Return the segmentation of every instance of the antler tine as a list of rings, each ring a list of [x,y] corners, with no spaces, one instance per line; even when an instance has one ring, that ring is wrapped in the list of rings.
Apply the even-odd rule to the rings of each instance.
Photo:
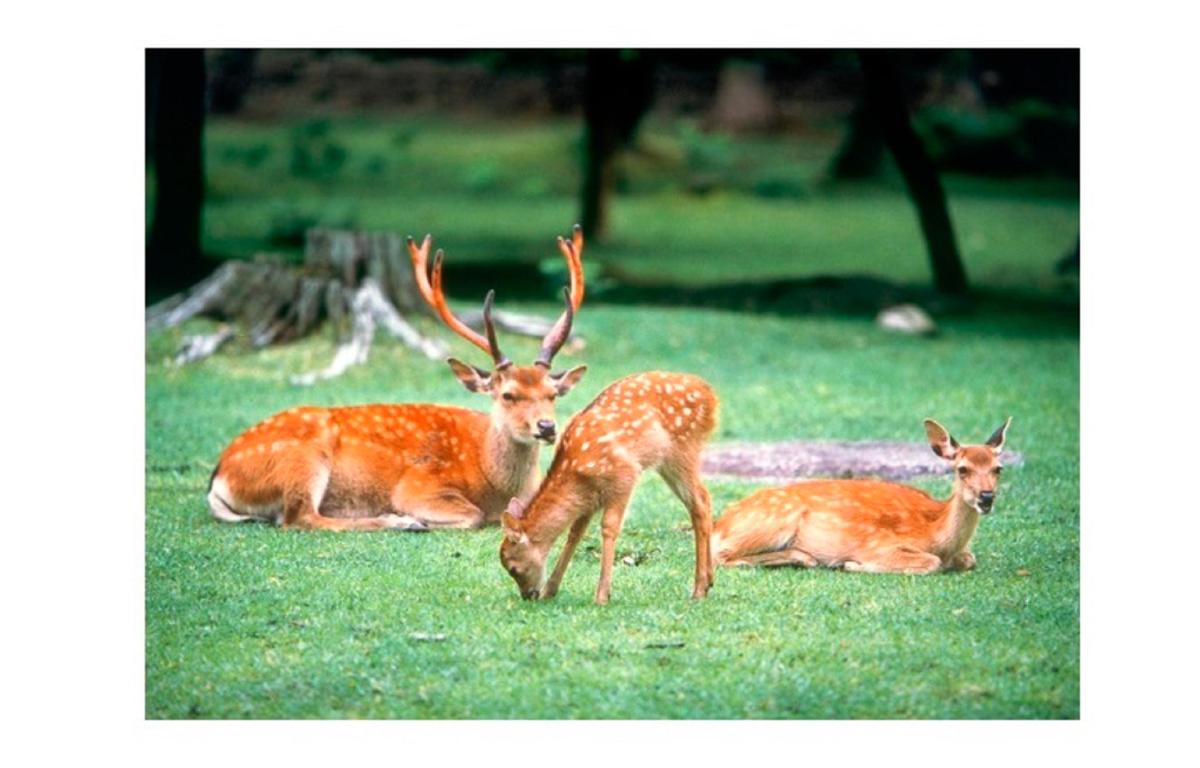
[[[563,293],[565,305],[564,312],[544,338],[538,358],[534,363],[546,368],[550,367],[553,359],[570,334],[574,314],[570,290],[564,286]]]
[[[495,293],[494,288],[486,294],[483,309],[483,322],[490,351],[497,369],[503,368],[511,365],[511,361],[502,353],[498,345],[495,329],[491,314]]]
[[[487,339],[476,332],[455,316],[446,303],[442,285],[442,267],[445,253],[440,249],[435,253],[430,294],[427,299],[446,325],[461,337],[478,347],[492,357],[494,361],[499,362],[501,357],[498,351],[494,349]],[[418,275],[418,283],[423,279]]]
[[[584,243],[582,228],[577,223],[573,228],[572,237],[569,241],[560,236],[557,239],[558,246],[568,265],[570,280],[570,289],[564,288],[566,307],[563,313],[545,337],[543,341],[537,364],[549,367],[554,356],[569,336],[574,314],[582,304],[585,292],[585,283],[581,259],[581,255]]]
[[[426,302],[432,307],[436,309],[436,304],[430,284],[428,274],[428,255],[432,240],[432,235],[427,233],[419,249],[410,235],[406,239],[406,244],[413,265],[416,283],[419,291]]]
[[[577,224],[573,227],[572,238],[569,242],[559,235],[557,239],[559,248],[567,262],[570,276],[571,302],[573,310],[577,312],[583,301],[585,289],[581,257],[584,241],[581,225]]]

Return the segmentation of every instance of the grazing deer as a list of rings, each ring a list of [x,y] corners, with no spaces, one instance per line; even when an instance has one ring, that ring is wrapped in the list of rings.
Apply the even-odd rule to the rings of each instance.
[[[434,527],[472,528],[496,522],[511,498],[529,498],[537,487],[539,441],[552,445],[556,436],[555,399],[575,386],[586,370],[585,365],[552,374],[551,362],[567,338],[584,296],[581,229],[576,226],[571,240],[557,239],[569,267],[570,289],[564,289],[566,308],[543,340],[539,356],[531,366],[516,366],[499,350],[491,314],[494,292],[487,293],[483,315],[486,338],[468,327],[448,308],[442,288],[443,251],[435,253],[431,284],[426,268],[431,237],[427,235],[420,247],[407,240],[420,293],[452,330],[490,355],[494,364],[490,372],[451,358],[447,363],[467,390],[488,395],[493,402],[490,415],[462,408],[424,404],[371,405],[339,408],[300,407],[276,415],[241,434],[225,450],[211,479],[208,499],[212,515],[221,521],[272,520],[286,527],[335,530],[421,530]]]
[[[841,567],[848,571],[913,573],[922,574],[942,570],[971,570],[977,562],[969,547],[980,516],[991,512],[1001,469],[999,459],[1011,417],[982,445],[961,446],[937,421],[925,420],[925,430],[934,453],[952,463],[954,470],[953,492],[948,500],[940,501],[919,490],[895,483],[865,480],[820,480],[801,482],[786,487],[765,489],[731,505],[715,525],[712,549],[719,565]]]
[[[689,512],[695,537],[695,569],[693,598],[703,598],[712,584],[713,572],[709,549],[712,521],[710,495],[699,477],[700,450],[714,428],[718,401],[709,384],[694,375],[653,372],[628,375],[609,386],[569,423],[558,446],[548,474],[529,503],[514,497],[502,517],[503,539],[500,551],[501,564],[516,581],[523,599],[551,598],[555,595],[572,556],[595,511],[602,510],[602,561],[595,602],[603,605],[609,600],[616,539],[636,482],[643,471],[655,468]],[[549,580],[542,586],[546,558],[552,544],[569,527],[569,533]]]

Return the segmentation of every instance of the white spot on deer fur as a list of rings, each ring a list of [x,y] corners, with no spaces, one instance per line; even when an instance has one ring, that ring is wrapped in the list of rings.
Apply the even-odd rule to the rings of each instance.
[[[675,419],[675,426],[677,427],[681,427],[683,422],[683,420],[681,416],[677,416]]]
[[[687,407],[683,407],[682,411],[685,416],[690,416],[692,413],[692,409]]]

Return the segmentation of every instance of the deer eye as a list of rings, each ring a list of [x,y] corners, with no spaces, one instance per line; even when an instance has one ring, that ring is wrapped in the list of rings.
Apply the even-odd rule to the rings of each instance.
[[[969,473],[969,469],[966,467],[958,467],[958,475],[961,477],[967,477]]]
[[[517,399],[516,395],[510,392],[506,392],[501,395],[503,399],[508,402],[515,402]]]
[[[993,475],[997,476],[1001,475],[1003,468],[1004,467],[995,467],[992,471]]]

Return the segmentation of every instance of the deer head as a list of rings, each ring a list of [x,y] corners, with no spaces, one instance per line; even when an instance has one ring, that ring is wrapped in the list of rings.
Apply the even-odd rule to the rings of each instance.
[[[956,496],[982,514],[988,514],[992,509],[1002,467],[999,458],[1011,420],[1010,416],[988,439],[984,444],[961,446],[942,425],[931,419],[926,419],[924,423],[929,442],[934,453],[952,464],[954,469],[954,492]]]
[[[431,278],[427,264],[432,238],[428,234],[419,247],[408,237],[407,244],[420,293],[448,327],[460,336],[490,355],[493,364],[489,371],[450,357],[447,361],[455,375],[468,390],[489,396],[493,400],[492,424],[520,443],[540,441],[550,444],[556,439],[555,399],[571,391],[587,370],[583,365],[557,373],[551,371],[552,360],[569,336],[574,316],[584,298],[584,280],[581,261],[583,238],[581,227],[575,225],[571,241],[558,237],[558,246],[568,265],[570,276],[570,288],[564,288],[565,310],[543,339],[540,353],[532,365],[518,366],[506,357],[499,348],[491,314],[495,291],[489,291],[483,305],[484,336],[477,333],[453,314],[446,303],[442,281],[443,250],[439,249],[435,254]]]
[[[512,498],[501,519],[503,534],[500,551],[501,564],[516,582],[522,599],[538,599],[544,576],[546,553],[533,546],[524,524],[526,504],[517,498]]]

